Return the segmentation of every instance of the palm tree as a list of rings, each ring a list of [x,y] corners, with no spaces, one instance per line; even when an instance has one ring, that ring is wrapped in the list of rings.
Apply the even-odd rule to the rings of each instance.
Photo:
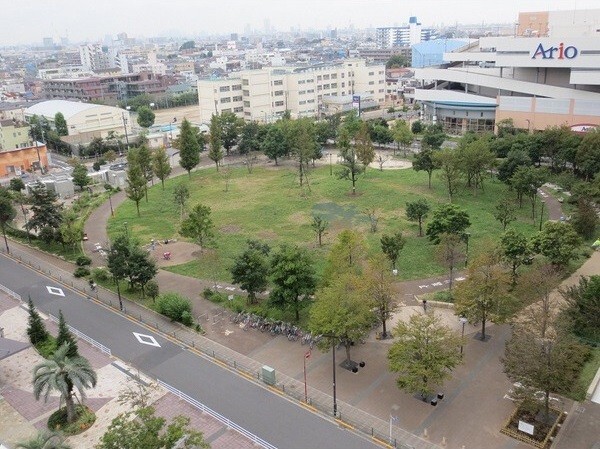
[[[76,420],[75,403],[75,389],[77,389],[82,399],[85,397],[85,389],[96,386],[97,376],[87,359],[80,356],[69,358],[67,355],[69,348],[69,344],[65,343],[53,354],[51,358],[35,366],[33,372],[33,385],[34,395],[37,401],[43,395],[45,401],[47,401],[48,397],[52,391],[56,390],[65,401],[67,416],[67,422],[72,423]]]
[[[63,438],[58,434],[54,432],[44,431],[40,432],[34,437],[26,441],[17,444],[16,449],[71,449],[71,447],[63,442]]]

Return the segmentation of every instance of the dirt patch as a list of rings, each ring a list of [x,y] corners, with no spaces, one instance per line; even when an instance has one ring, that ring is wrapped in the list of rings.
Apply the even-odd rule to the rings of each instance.
[[[196,259],[195,252],[199,251],[198,245],[188,242],[179,241],[177,242],[173,242],[166,244],[157,242],[155,245],[154,250],[150,247],[147,248],[150,253],[156,262],[158,267],[172,266],[181,264],[192,261]],[[166,253],[171,253],[167,257]]]
[[[219,229],[220,232],[226,234],[235,234],[241,232],[241,228],[239,226],[235,225],[224,225],[226,226],[221,226]]]
[[[297,212],[288,216],[288,220],[293,223],[299,225],[307,223],[310,221],[306,213],[304,212]]]
[[[278,235],[274,232],[269,230],[264,230],[259,232],[258,231],[257,235],[260,239],[269,241],[272,240],[276,240],[278,239]]]

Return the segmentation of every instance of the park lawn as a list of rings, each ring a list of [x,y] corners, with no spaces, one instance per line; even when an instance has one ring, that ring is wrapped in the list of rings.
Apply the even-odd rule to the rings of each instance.
[[[246,239],[260,239],[274,246],[283,243],[297,244],[308,248],[314,255],[316,270],[322,272],[328,252],[339,231],[349,228],[357,230],[365,236],[370,254],[379,253],[381,233],[390,233],[401,230],[408,240],[401,254],[398,266],[400,279],[417,279],[441,275],[447,271],[434,258],[435,248],[425,237],[418,237],[418,224],[407,220],[404,213],[405,202],[426,198],[434,208],[447,201],[447,194],[435,171],[432,180],[432,189],[427,188],[427,174],[408,169],[381,171],[371,168],[357,181],[357,195],[350,195],[351,182],[330,175],[328,166],[312,169],[309,178],[311,189],[300,188],[295,170],[291,167],[255,167],[251,175],[245,168],[233,168],[227,193],[222,174],[211,168],[193,172],[191,178],[186,175],[167,180],[164,192],[159,184],[149,189],[149,202],[140,201],[141,218],[137,216],[133,201],[126,201],[117,209],[115,217],[109,220],[108,231],[111,237],[126,229],[143,244],[148,244],[151,239],[181,238],[178,234],[180,223],[180,212],[173,200],[173,188],[181,183],[187,183],[191,193],[187,208],[201,203],[211,207],[216,236],[212,250],[205,251],[199,259],[166,269],[177,273],[200,278],[230,281],[229,270],[235,258],[244,248]],[[454,203],[465,209],[471,218],[469,253],[470,258],[483,248],[489,248],[489,240],[497,240],[502,231],[501,225],[493,217],[495,206],[503,196],[515,197],[505,185],[494,179],[486,179],[483,192],[461,189],[454,199]],[[530,235],[537,231],[539,217],[533,225],[530,204],[524,201],[522,209],[518,210],[518,221],[510,225]],[[310,225],[313,215],[321,215],[331,224],[320,249]],[[363,212],[368,209],[376,209],[379,217],[378,231],[371,234],[369,219]]]

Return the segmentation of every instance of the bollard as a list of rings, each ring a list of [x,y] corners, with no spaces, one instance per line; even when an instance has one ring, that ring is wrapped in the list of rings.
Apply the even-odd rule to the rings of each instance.
[[[234,365],[234,369],[236,369],[237,371],[237,367],[235,359],[233,363]]]
[[[212,357],[215,358],[215,353],[213,349],[212,352]]]
[[[441,443],[441,447],[442,445],[443,447],[447,446],[446,438],[445,435],[442,439]]]
[[[428,438],[428,433],[427,428],[424,428],[423,432],[423,436],[424,438]]]

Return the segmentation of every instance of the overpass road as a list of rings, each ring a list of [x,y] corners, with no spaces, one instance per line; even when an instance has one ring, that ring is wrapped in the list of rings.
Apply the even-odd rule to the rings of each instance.
[[[5,256],[0,254],[0,283],[17,293],[25,300],[30,296],[41,312],[57,316],[61,309],[70,325],[111,349],[112,354],[151,377],[162,380],[202,403],[280,449],[302,449],[313,447],[354,449],[379,447],[369,440],[295,404],[288,400],[217,365],[138,324],[87,299],[79,294],[33,270]]]

